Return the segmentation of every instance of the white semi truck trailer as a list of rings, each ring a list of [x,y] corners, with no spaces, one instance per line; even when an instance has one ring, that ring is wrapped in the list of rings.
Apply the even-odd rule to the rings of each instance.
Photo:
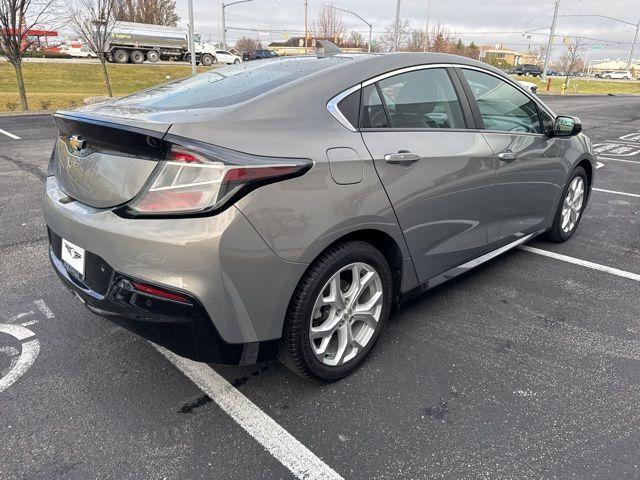
[[[109,40],[105,48],[108,60],[117,63],[132,63],[139,64],[145,61],[156,62],[161,59],[168,59],[186,61],[190,61],[188,33],[174,27],[128,22],[116,21],[111,30]],[[219,61],[215,45],[201,41],[199,34],[194,34],[196,62],[208,66]]]

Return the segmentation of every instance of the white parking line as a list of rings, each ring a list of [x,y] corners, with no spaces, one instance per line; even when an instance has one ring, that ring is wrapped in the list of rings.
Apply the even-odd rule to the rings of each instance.
[[[18,140],[22,138],[20,137],[2,129],[0,129],[0,134],[3,134],[13,139]]]
[[[307,480],[337,480],[343,478],[240,392],[216,372],[207,365],[180,357],[160,346],[152,344],[155,348],[206,394],[239,425],[281,463],[293,473],[297,478]]]
[[[596,162],[596,169],[600,169],[600,168],[604,167],[604,163],[600,162]]]
[[[36,306],[46,318],[50,319],[54,318],[54,315],[50,308],[48,307],[43,299],[38,299],[33,302]]]
[[[596,188],[593,188],[592,190],[600,192],[615,194],[619,195],[628,196],[636,198],[640,198],[640,194],[638,194],[623,192],[609,190]]]
[[[598,156],[597,159],[599,160],[616,161],[620,162],[636,164],[640,164],[640,161],[629,160],[625,159],[615,158],[611,158],[600,156]]]
[[[626,278],[640,282],[640,274],[638,274],[621,270],[596,263],[568,256],[545,250],[540,249],[526,245],[518,247],[522,250],[532,253],[548,257],[589,268]]]

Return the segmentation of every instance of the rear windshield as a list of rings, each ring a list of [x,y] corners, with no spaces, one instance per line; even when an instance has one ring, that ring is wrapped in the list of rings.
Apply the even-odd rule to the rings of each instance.
[[[154,110],[169,110],[195,108],[223,107],[243,102],[300,78],[345,62],[345,57],[298,57],[248,63],[219,68],[191,77],[168,83],[123,98],[110,103],[114,106],[125,106]]]

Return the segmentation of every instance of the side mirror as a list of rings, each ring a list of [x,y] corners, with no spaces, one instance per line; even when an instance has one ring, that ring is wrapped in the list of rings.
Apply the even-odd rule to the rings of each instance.
[[[567,137],[576,135],[582,131],[582,126],[580,121],[577,117],[565,116],[556,117],[553,129],[553,135],[560,137]]]

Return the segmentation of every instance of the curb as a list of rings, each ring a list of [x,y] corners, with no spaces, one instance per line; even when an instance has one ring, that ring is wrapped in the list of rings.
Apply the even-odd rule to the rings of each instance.
[[[10,112],[0,112],[0,118],[5,117],[13,117],[34,116],[38,116],[53,115],[54,112],[43,110],[28,110],[30,111]]]

